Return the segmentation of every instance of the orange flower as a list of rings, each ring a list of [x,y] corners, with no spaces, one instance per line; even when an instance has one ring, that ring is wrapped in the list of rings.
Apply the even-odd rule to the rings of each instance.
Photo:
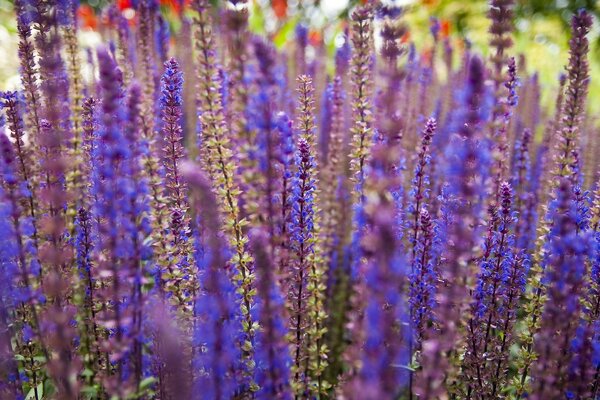
[[[311,30],[309,33],[309,41],[311,44],[312,45],[316,47],[317,46],[321,43],[322,39],[322,35],[321,32],[315,30]]]
[[[181,9],[180,1],[174,0],[160,0],[160,4],[165,7],[169,9],[175,13],[178,14],[180,13]]]
[[[272,0],[271,6],[276,15],[279,19],[284,19],[287,15],[287,0]]]
[[[129,8],[132,8],[131,0],[117,0],[117,6],[120,11],[122,11]]]
[[[409,42],[411,36],[410,35],[410,31],[407,30],[404,34],[400,39],[401,43],[404,43],[402,44]]]
[[[432,59],[433,51],[433,49],[431,49],[427,48],[429,49],[424,49],[421,53],[421,57],[423,61],[426,65],[429,65]]]
[[[441,22],[441,30],[440,28],[442,38],[446,38],[449,37],[450,33],[450,27],[451,29],[450,22],[450,21],[446,19],[442,19]]]
[[[98,22],[93,8],[86,4],[82,4],[77,10],[77,14],[82,26],[89,29],[96,30]]]

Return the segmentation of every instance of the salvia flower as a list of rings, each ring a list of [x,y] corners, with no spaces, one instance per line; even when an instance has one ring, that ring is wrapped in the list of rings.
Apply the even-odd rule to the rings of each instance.
[[[232,258],[233,279],[242,292],[240,308],[242,314],[244,338],[242,345],[242,355],[246,369],[246,376],[249,380],[248,389],[253,392],[259,389],[252,379],[254,372],[254,338],[258,325],[253,314],[254,282],[252,259],[246,248],[246,238],[242,230],[243,226],[238,201],[240,192],[234,179],[235,167],[224,120],[224,112],[220,96],[220,84],[215,63],[214,40],[207,11],[208,3],[204,0],[194,1],[193,8],[199,13],[196,22],[196,45],[198,53],[199,109],[204,136],[202,154],[205,166],[220,196],[224,215],[227,220],[225,224],[228,237],[234,242],[235,252]]]
[[[448,164],[449,195],[457,197],[453,214],[454,219],[449,228],[447,251],[441,278],[445,283],[440,285],[438,313],[436,317],[439,322],[439,330],[432,330],[429,338],[423,344],[422,364],[423,368],[417,376],[417,383],[420,395],[427,397],[441,396],[447,389],[442,384],[444,377],[451,369],[447,355],[455,346],[459,334],[458,330],[462,323],[462,310],[466,307],[468,291],[465,282],[472,273],[469,263],[470,254],[477,240],[473,230],[478,223],[481,198],[484,194],[484,184],[482,180],[486,173],[485,165],[489,163],[485,145],[481,146],[476,137],[476,129],[484,118],[483,114],[485,97],[483,61],[475,56],[470,62],[466,91],[462,111],[462,125],[447,151],[449,157]]]
[[[315,183],[313,175],[314,161],[310,146],[306,139],[301,138],[298,143],[298,149],[296,157],[296,164],[298,171],[295,176],[293,185],[294,189],[292,203],[292,214],[290,231],[292,242],[292,249],[294,253],[293,270],[289,303],[291,307],[290,314],[291,325],[290,330],[291,353],[294,364],[292,368],[293,390],[300,396],[304,396],[308,391],[309,377],[305,367],[308,356],[308,338],[304,332],[310,323],[307,317],[307,305],[310,294],[308,290],[309,275],[312,266],[314,250],[314,199]]]
[[[411,264],[410,285],[410,303],[416,344],[415,348],[419,349],[427,329],[433,320],[432,313],[436,305],[435,294],[437,275],[436,268],[436,259],[434,256],[434,249],[436,237],[435,228],[430,214],[426,208],[422,208],[419,216],[420,234],[414,246],[414,256]]]
[[[373,33],[372,12],[368,6],[356,8],[352,15],[352,33],[351,38],[354,49],[351,61],[351,77],[353,89],[352,98],[352,104],[354,123],[352,129],[352,143],[351,168],[357,185],[362,187],[365,177],[364,170],[369,158],[369,149],[372,143],[373,132],[371,103],[372,89],[372,71],[373,63],[371,51],[373,44]]]
[[[181,161],[185,156],[185,151],[183,147],[183,133],[181,125],[182,115],[182,101],[183,79],[179,64],[173,58],[165,63],[165,71],[161,79],[162,83],[161,92],[162,130],[164,135],[163,162],[165,170],[166,206],[170,214],[168,229],[169,247],[167,251],[169,264],[177,266],[167,272],[173,276],[165,277],[174,283],[178,288],[174,289],[182,303],[178,305],[188,309],[192,306],[190,299],[194,297],[196,289],[196,275],[193,270],[192,247],[190,240],[190,222],[188,214],[188,205],[185,196],[187,188],[181,177],[180,167]]]
[[[566,396],[567,383],[566,379],[569,366],[576,354],[571,347],[576,337],[582,311],[579,297],[584,287],[585,264],[583,260],[590,248],[588,238],[577,236],[576,210],[574,205],[571,185],[567,177],[562,179],[558,192],[557,203],[554,213],[554,222],[549,245],[552,252],[550,253],[545,281],[548,286],[547,300],[543,310],[541,327],[534,344],[538,357],[532,366],[532,381],[530,397],[540,399]]]
[[[388,192],[394,185],[395,176],[388,177],[385,173],[386,167],[393,159],[394,152],[378,144],[374,149],[373,166],[366,183],[365,191],[367,198],[364,208],[366,220],[365,233],[362,237],[361,245],[367,262],[361,267],[365,292],[361,294],[367,301],[363,306],[364,318],[359,352],[362,361],[360,370],[349,386],[348,393],[367,399],[391,398],[397,395],[408,381],[408,339],[410,335],[406,302],[398,288],[405,287],[406,265],[400,250],[399,241],[395,233],[394,222],[395,205]]]
[[[492,379],[492,371],[495,365],[492,357],[491,366],[487,364],[496,334],[497,325],[503,308],[502,299],[508,289],[505,285],[509,275],[509,268],[514,264],[512,247],[514,240],[513,232],[515,220],[512,210],[513,196],[512,189],[508,183],[504,182],[501,186],[501,205],[497,217],[493,211],[489,225],[491,233],[490,241],[485,243],[484,256],[480,263],[480,270],[474,294],[474,301],[471,306],[471,318],[468,324],[468,334],[465,357],[463,361],[463,369],[468,376],[469,386],[468,393],[488,394],[492,389],[489,385]]]
[[[257,287],[260,293],[259,312],[259,322],[263,328],[257,336],[257,382],[261,388],[257,395],[265,398],[282,399],[292,399],[289,374],[291,362],[291,358],[286,340],[287,330],[287,314],[283,295],[275,274],[276,270],[268,251],[269,247],[268,237],[264,231],[257,230],[250,233],[250,239],[255,256],[257,269],[258,279]]]
[[[586,36],[591,27],[592,21],[591,15],[586,10],[581,10],[574,15],[571,22],[572,36],[569,42],[570,50],[570,56],[567,68],[567,78],[568,82],[565,97],[565,101],[560,130],[559,152],[557,160],[557,176],[571,176],[578,167],[575,163],[574,153],[579,147],[581,121],[585,105],[589,82],[589,67],[587,57],[589,44]]]
[[[572,16],[568,66],[549,91],[546,71],[534,71],[528,53],[512,58],[515,0],[490,0],[484,9],[490,22],[484,60],[446,19],[422,15],[429,24],[409,24],[413,10],[366,0],[339,12],[339,30],[319,30],[319,10],[310,7],[286,13],[287,1],[274,0],[263,13],[264,4],[245,0],[109,1],[93,7],[74,0],[14,0],[15,56],[18,89],[0,93],[0,398],[15,399],[326,399],[397,399],[596,398],[600,392],[600,169],[593,157],[598,146],[596,121],[587,109],[591,70],[588,59],[592,11],[579,10]],[[92,30],[98,44],[90,47],[85,37]]]
[[[182,172],[195,195],[194,210],[197,206],[202,216],[203,225],[202,230],[207,234],[205,250],[202,262],[204,266],[200,290],[195,303],[196,308],[195,313],[200,321],[195,331],[195,345],[201,349],[193,365],[200,370],[195,389],[210,398],[223,399],[231,398],[238,390],[236,382],[239,359],[237,341],[240,320],[236,316],[237,295],[223,265],[226,261],[227,251],[222,248],[220,239],[222,235],[219,229],[221,216],[216,206],[216,199],[213,193],[210,181],[192,164],[185,164]],[[200,206],[201,204],[212,205],[211,210]]]
[[[418,156],[413,177],[411,190],[409,194],[411,198],[408,208],[409,213],[411,213],[409,222],[412,232],[410,239],[409,239],[413,247],[413,259],[415,255],[415,248],[420,229],[419,225],[420,215],[422,208],[427,206],[427,201],[429,197],[430,188],[429,175],[427,167],[430,162],[430,148],[437,126],[435,119],[430,118],[426,123],[422,133],[421,144],[418,150]]]

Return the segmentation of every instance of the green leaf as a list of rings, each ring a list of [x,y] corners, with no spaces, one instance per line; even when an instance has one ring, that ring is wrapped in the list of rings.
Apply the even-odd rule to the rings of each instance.
[[[250,13],[249,20],[249,27],[251,31],[261,34],[264,33],[265,28],[265,18],[263,13],[262,8],[257,2],[252,2],[252,9]]]
[[[156,378],[151,376],[144,379],[140,382],[139,387],[140,391],[145,390],[151,387],[157,380]]]
[[[38,384],[37,389],[38,398],[41,399],[43,398],[44,391],[44,387],[43,383],[39,383],[41,384]],[[26,396],[25,400],[29,400],[36,399],[35,390],[34,388],[31,388]]]
[[[275,36],[273,42],[277,48],[282,48],[289,38],[291,33],[293,33],[296,26],[299,20],[299,14],[293,18],[290,18],[279,30]]]

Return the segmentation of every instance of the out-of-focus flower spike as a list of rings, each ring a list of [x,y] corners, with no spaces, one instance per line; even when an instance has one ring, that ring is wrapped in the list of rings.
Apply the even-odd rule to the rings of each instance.
[[[275,84],[276,51],[272,45],[261,39],[257,39],[252,42],[258,66],[255,76],[256,93],[250,97],[249,118],[248,128],[255,132],[254,141],[250,146],[249,162],[244,169],[244,207],[250,223],[256,222],[265,226],[271,236],[271,243],[274,244],[275,238],[275,228],[278,222],[279,213],[277,204],[274,198],[279,180],[276,164],[279,154],[278,140],[275,136],[275,118],[274,111],[277,106],[274,102]],[[270,246],[273,251],[275,246]]]
[[[152,226],[151,191],[148,177],[142,171],[141,167],[144,157],[148,150],[148,142],[142,137],[140,120],[141,106],[141,86],[134,81],[130,86],[127,100],[127,117],[124,126],[126,140],[131,152],[127,162],[128,176],[131,187],[131,191],[127,193],[129,205],[126,226],[128,230],[126,236],[131,238],[132,253],[129,262],[134,270],[131,301],[132,324],[131,335],[133,339],[131,363],[134,387],[138,387],[143,378],[143,348],[145,339],[143,330],[144,318],[143,313],[147,297],[146,291],[147,282],[152,280],[152,271],[156,281],[156,266],[152,257],[158,252],[152,246]],[[181,291],[186,290],[182,286]],[[161,238],[165,236],[161,233]]]
[[[43,298],[39,292],[39,285],[40,273],[37,249],[34,245],[31,235],[33,231],[31,218],[22,207],[27,190],[17,171],[18,158],[9,139],[4,133],[0,133],[0,174],[2,185],[2,197],[3,207],[7,213],[6,220],[9,227],[7,231],[6,258],[3,263],[7,270],[15,274],[9,278],[14,298],[7,300],[9,304],[13,300],[18,311],[15,315],[15,325],[13,332],[17,346],[16,351],[23,359],[23,366],[26,376],[39,384],[39,380],[45,379],[37,371],[48,359],[48,352],[44,342],[44,338],[40,323],[40,302]],[[42,361],[33,361],[35,356],[43,356]]]
[[[163,16],[159,14],[157,17],[157,22],[158,26],[155,33],[156,51],[157,56],[159,61],[164,63],[168,61],[169,53],[169,45],[171,37],[170,29],[168,23]]]
[[[495,110],[492,116],[491,124],[495,141],[493,147],[494,151],[495,161],[492,174],[493,174],[494,184],[493,188],[497,201],[500,202],[500,188],[502,181],[507,178],[507,170],[509,166],[505,160],[509,158],[509,144],[508,131],[514,109],[518,102],[518,96],[516,90],[519,83],[517,76],[517,69],[514,56],[508,62],[508,66],[507,77],[505,81],[504,86],[508,92],[496,105],[501,111],[497,116]]]
[[[530,217],[533,211],[528,209],[531,207],[531,198],[537,194],[529,192],[532,185],[531,180],[532,176],[531,171],[530,148],[531,140],[531,131],[526,127],[515,143],[514,159],[515,159],[513,170],[512,186],[515,192],[515,203],[514,208],[519,216],[519,221],[517,224],[515,234],[519,249],[529,249],[534,239],[530,234],[532,221]]]
[[[491,21],[491,25],[488,32],[491,34],[490,45],[495,51],[490,58],[494,67],[494,73],[492,77],[495,83],[495,90],[497,95],[500,96],[499,91],[504,80],[503,71],[507,62],[507,55],[504,53],[512,46],[513,42],[511,37],[513,29],[513,12],[514,0],[491,0],[488,13],[488,17]]]
[[[247,55],[248,39],[248,19],[249,11],[245,0],[237,3],[235,7],[228,7],[225,11],[224,19],[227,30],[226,38],[228,43],[229,61],[228,67],[229,75],[229,90],[231,98],[228,117],[229,127],[232,135],[241,146],[247,145],[251,143],[250,132],[246,126],[246,110],[248,99],[246,74],[248,53]]]
[[[287,289],[291,272],[289,267],[290,253],[291,249],[289,240],[293,205],[292,201],[293,197],[293,190],[292,186],[293,180],[294,158],[296,151],[296,147],[294,139],[293,123],[285,113],[280,113],[277,118],[277,130],[279,131],[282,145],[281,148],[281,180],[279,197],[280,197],[281,216],[279,220],[278,234],[281,238],[279,242],[280,251],[278,253],[278,268],[284,293],[287,293]]]
[[[358,189],[363,186],[365,177],[365,169],[369,159],[373,135],[372,107],[373,77],[373,18],[371,9],[368,5],[359,7],[352,13],[351,32],[351,39],[353,46],[351,65],[353,125],[351,130],[352,134],[352,148],[350,164],[353,177]],[[363,197],[358,191],[358,198]]]
[[[39,73],[42,98],[45,105],[42,115],[54,128],[60,123],[62,133],[66,139],[70,139],[69,135],[69,83],[64,61],[61,55],[63,46],[60,34],[57,13],[51,9],[49,4],[37,0],[36,5],[39,18],[36,22],[35,27],[38,33],[35,37],[35,42],[39,57]]]
[[[184,134],[184,142],[189,153],[190,159],[195,159],[197,153],[196,134],[196,130],[199,123],[198,117],[196,114],[196,96],[195,89],[197,85],[195,79],[194,53],[188,50],[193,48],[192,41],[192,23],[190,18],[183,16],[181,20],[181,26],[175,42],[175,50],[176,58],[180,60],[183,73],[186,78],[184,81],[183,96],[183,109],[184,119],[182,123]],[[231,72],[228,80],[231,82]],[[230,98],[232,98],[231,89],[230,90]]]
[[[38,247],[38,221],[36,217],[38,202],[37,194],[38,190],[36,183],[36,174],[33,165],[34,153],[32,150],[32,146],[25,143],[25,129],[22,116],[22,103],[17,92],[2,92],[0,95],[0,107],[5,110],[6,117],[9,131],[14,144],[16,161],[18,166],[15,171],[18,175],[20,180],[25,187],[22,194],[24,197],[21,201],[27,215],[31,218],[31,222],[33,230],[32,238],[37,249]]]
[[[227,62],[229,103],[226,109],[226,115],[225,122],[228,126],[234,146],[238,149],[233,156],[237,160],[240,172],[236,178],[239,182],[242,193],[241,203],[243,216],[247,218],[256,217],[258,209],[256,196],[257,184],[261,177],[258,171],[258,161],[255,156],[256,152],[257,140],[255,132],[249,124],[249,105],[250,101],[249,90],[252,69],[249,65],[249,40],[248,29],[249,7],[246,0],[241,1],[233,1],[223,10],[225,31],[226,50],[229,56]],[[267,58],[272,59],[273,55],[269,52],[262,52]],[[262,99],[263,104],[271,99]],[[272,71],[267,74],[271,75]]]
[[[83,83],[83,77],[81,71],[80,49],[78,44],[76,18],[74,7],[69,7],[65,15],[68,22],[62,29],[64,45],[66,57],[66,68],[68,79],[69,91],[70,123],[72,136],[71,136],[68,150],[69,168],[66,174],[66,186],[74,205],[67,207],[67,214],[70,234],[74,234],[76,214],[78,209],[83,206],[82,201],[85,199],[86,183],[82,174],[83,169],[82,160],[82,136],[83,132],[82,121]],[[72,0],[65,3],[72,3]]]
[[[90,71],[90,76],[97,76],[97,63],[94,57],[94,53],[93,48],[89,47],[85,49],[85,59]],[[86,92],[86,95],[91,96],[97,96],[98,92],[98,86],[96,80],[90,80],[87,84],[85,88]]]
[[[362,304],[364,315],[362,326],[363,331],[357,344],[361,361],[360,370],[344,390],[364,399],[374,399],[397,396],[408,382],[409,374],[408,366],[411,358],[409,347],[410,335],[409,313],[406,302],[398,288],[407,287],[407,270],[402,253],[402,247],[396,233],[395,220],[396,206],[390,193],[396,185],[397,176],[386,173],[397,158],[393,148],[381,143],[373,148],[372,169],[365,183],[365,193],[364,214],[366,223],[361,245],[365,260],[361,273],[361,280],[364,279],[364,292],[361,297],[366,302]]]
[[[325,166],[327,163],[327,156],[329,153],[329,144],[331,139],[333,96],[333,86],[328,77],[325,89],[322,94],[320,101],[321,108],[318,125],[320,126],[318,138],[319,151],[317,152],[319,156],[319,164]]]
[[[591,230],[593,236],[592,249],[593,250],[588,281],[588,285],[586,290],[584,319],[592,331],[593,337],[593,343],[596,348],[595,353],[599,351],[598,346],[600,346],[600,227],[598,223],[600,220],[600,197],[597,196],[600,189],[597,188],[595,197],[592,205]],[[594,358],[595,375],[591,387],[592,396],[596,396],[600,387],[600,363],[596,354]]]
[[[98,151],[98,171],[94,185],[96,197],[95,208],[98,224],[98,235],[96,248],[104,250],[104,254],[98,250],[95,254],[94,261],[97,266],[97,277],[103,279],[103,290],[99,292],[100,300],[109,304],[98,317],[104,327],[113,333],[103,340],[101,347],[108,357],[105,365],[107,373],[103,380],[106,391],[111,395],[126,396],[134,390],[128,377],[128,368],[133,346],[131,338],[133,302],[131,300],[131,290],[140,270],[131,261],[136,250],[134,246],[134,236],[130,235],[131,202],[128,196],[132,189],[129,165],[120,161],[131,158],[131,149],[122,129],[125,117],[123,110],[123,91],[120,71],[108,49],[102,47],[97,51],[100,74],[100,84],[102,91],[102,109]]]
[[[418,153],[411,188],[409,195],[410,197],[408,205],[409,219],[408,223],[412,232],[409,239],[412,249],[412,259],[414,262],[416,251],[417,242],[420,230],[420,221],[422,209],[428,207],[427,203],[431,190],[430,186],[428,166],[431,158],[431,144],[437,128],[437,122],[433,117],[427,120],[421,135],[421,143],[418,149]]]
[[[292,394],[290,384],[290,376],[291,358],[289,353],[288,344],[285,340],[288,333],[287,322],[288,317],[285,308],[284,296],[276,279],[275,267],[268,251],[270,245],[268,236],[264,230],[255,229],[249,233],[251,245],[256,262],[258,295],[260,298],[258,316],[262,329],[257,336],[257,382],[261,388],[257,395],[275,399],[292,399]]]
[[[149,315],[147,324],[152,332],[152,337],[154,348],[154,364],[160,364],[159,381],[156,386],[159,397],[166,399],[184,399],[191,398],[193,382],[189,377],[191,376],[189,354],[186,350],[186,343],[188,339],[185,333],[177,326],[176,319],[167,305],[153,298],[144,310],[144,314]],[[203,390],[203,395],[208,395]]]
[[[4,239],[0,245],[0,371],[0,396],[4,398],[24,399],[22,378],[17,360],[18,349],[14,349],[13,342],[13,337],[15,333],[15,320],[13,311],[18,307],[19,298],[14,282],[14,278],[19,275],[18,266],[15,261],[18,253],[16,236],[11,221],[12,207],[5,195],[4,189],[0,186],[0,229],[4,234]],[[40,396],[37,386],[33,386],[33,394]],[[38,385],[37,377],[33,375],[32,385]]]
[[[120,67],[124,72],[124,85],[129,85],[133,77],[134,56],[132,53],[132,37],[133,35],[126,17],[114,6],[109,8],[108,13],[109,22],[115,25],[117,50],[116,53],[116,58]]]
[[[363,209],[364,196],[363,188],[370,161],[370,150],[375,140],[373,121],[373,69],[374,59],[373,16],[371,4],[358,6],[352,13],[350,38],[353,50],[350,62],[350,79],[352,90],[351,98],[352,115],[349,163],[350,177],[354,187],[349,190],[350,201],[346,210],[347,223],[343,225],[345,230],[341,239],[340,248],[350,247],[349,271],[338,270],[341,285],[336,289],[347,304],[341,305],[339,318],[334,315],[332,321],[333,340],[332,346],[336,348],[336,354],[347,353],[343,356],[352,359],[352,372],[359,366],[359,344],[363,335],[362,322],[362,315],[358,310],[362,305],[363,284],[359,282],[359,271],[361,263],[360,241],[363,233],[365,219]],[[338,342],[345,323],[350,320],[353,327],[352,339],[354,343],[345,351],[346,345]],[[337,358],[333,363],[338,364]]]
[[[137,10],[139,25],[137,33],[137,44],[138,58],[137,62],[140,72],[138,79],[143,88],[142,119],[144,126],[144,135],[149,142],[150,146],[153,150],[155,145],[159,145],[155,142],[155,128],[156,121],[155,116],[159,115],[156,111],[155,103],[157,86],[155,76],[157,73],[154,61],[156,57],[154,35],[155,19],[156,15],[150,0],[140,0],[139,5]]]
[[[434,255],[435,237],[435,228],[430,214],[424,206],[419,213],[419,227],[420,233],[414,245],[414,255],[411,265],[409,299],[413,323],[414,341],[413,349],[416,351],[421,351],[421,345],[425,337],[425,333],[427,329],[431,324],[433,320],[432,313],[436,305],[435,293],[437,276],[436,267],[437,260]]]
[[[425,398],[443,396],[450,389],[442,384],[446,377],[452,374],[455,366],[451,365],[448,354],[461,343],[460,333],[467,305],[468,283],[472,278],[474,268],[470,263],[471,252],[478,241],[473,229],[478,223],[480,210],[484,199],[484,182],[489,156],[484,145],[477,138],[478,127],[484,121],[485,73],[483,62],[479,57],[473,57],[470,62],[466,91],[461,113],[461,124],[457,135],[447,149],[448,165],[448,194],[456,197],[453,213],[456,222],[452,223],[449,228],[444,264],[441,269],[442,274],[441,279],[447,283],[439,287],[439,305],[436,316],[440,329],[431,329],[427,339],[423,344],[421,364],[423,368],[416,376],[416,393]]]
[[[298,76],[308,73],[307,67],[306,56],[306,51],[308,44],[309,28],[302,23],[296,24],[295,33],[295,59],[295,75]]]
[[[40,246],[40,258],[43,274],[43,291],[49,305],[40,316],[44,339],[48,346],[48,353],[55,355],[48,362],[48,374],[57,385],[57,390],[65,397],[76,397],[80,385],[75,378],[80,372],[81,362],[72,345],[77,333],[72,323],[74,319],[74,307],[64,304],[65,299],[71,297],[73,272],[73,253],[72,242],[67,240],[65,230],[69,222],[65,217],[64,208],[67,202],[68,195],[63,184],[66,171],[65,153],[67,149],[62,145],[70,140],[68,83],[61,54],[61,42],[59,34],[59,22],[55,13],[44,9],[46,5],[38,2],[39,19],[36,23],[36,47],[39,53],[41,91],[44,102],[43,116],[46,120],[41,122],[41,135],[39,142],[41,157],[41,168],[45,184],[39,193],[40,203],[43,214],[40,220],[40,237],[46,238],[45,243]]]
[[[320,237],[323,254],[324,262],[326,265],[331,258],[334,248],[336,232],[341,224],[341,206],[337,199],[339,181],[345,179],[344,169],[346,141],[344,133],[344,94],[342,77],[338,75],[334,79],[331,85],[331,124],[330,137],[327,154],[324,159],[323,166],[320,176],[321,184],[320,206],[321,210],[321,223]]]
[[[578,170],[579,166],[575,164],[574,152],[579,149],[580,131],[585,110],[589,81],[589,68],[588,59],[589,45],[587,35],[591,28],[592,22],[592,17],[586,10],[579,10],[572,18],[571,24],[572,36],[569,42],[570,50],[570,56],[567,68],[568,81],[560,129],[560,139],[557,157],[556,177],[571,176],[573,184],[577,184],[579,178],[574,175],[574,171]]]
[[[93,180],[94,169],[96,165],[96,161],[98,141],[98,122],[97,99],[88,96],[82,103],[82,131],[83,129],[81,156],[83,160],[81,164],[82,172],[82,179],[85,183],[84,198],[81,200],[85,207],[90,207],[92,203],[92,198],[93,194],[91,193],[92,185],[90,184]]]
[[[240,319],[236,315],[238,311],[238,296],[223,267],[226,262],[226,249],[223,248],[222,219],[221,213],[217,206],[218,201],[213,192],[213,183],[204,175],[197,164],[182,164],[182,173],[192,192],[192,206],[201,216],[205,248],[203,258],[196,261],[204,263],[203,274],[200,281],[201,286],[195,304],[198,323],[194,333],[195,346],[201,347],[194,361],[195,367],[199,369],[199,375],[194,384],[194,389],[211,399],[228,399],[235,394],[237,379],[235,374],[236,366],[239,362],[239,347],[236,342],[238,336]]]
[[[561,120],[563,113],[564,101],[566,92],[565,88],[567,81],[567,76],[565,73],[561,73],[558,78],[558,88],[555,103],[555,107],[552,119],[546,123],[544,130],[544,135],[541,150],[543,151],[537,153],[539,154],[547,153],[545,156],[546,160],[545,164],[555,164],[556,162],[555,158],[557,157],[558,145],[559,135],[561,131]],[[545,177],[544,181],[549,180],[556,175],[556,165],[553,169],[548,167],[541,171],[541,175]],[[550,196],[546,195],[541,198],[541,203],[545,203]],[[555,187],[554,184],[551,188]]]
[[[20,75],[23,86],[26,104],[28,112],[26,114],[26,123],[27,129],[30,133],[32,146],[35,149],[39,144],[41,132],[41,121],[42,105],[39,91],[38,74],[38,67],[35,60],[35,51],[31,37],[32,35],[30,22],[22,5],[23,2],[19,0],[15,2],[17,14],[17,27],[19,38],[19,47],[18,52],[20,64]]]
[[[97,367],[101,364],[100,353],[101,330],[96,320],[97,307],[96,280],[92,271],[94,267],[93,263],[94,239],[92,228],[93,223],[90,212],[84,208],[79,208],[75,225],[75,238],[76,264],[79,278],[78,283],[78,291],[81,298],[77,305],[80,322],[78,326],[81,345],[79,349],[85,367],[90,373],[86,375],[85,382],[88,387],[93,387],[99,383]]]
[[[377,95],[376,105],[377,109],[376,126],[379,134],[395,145],[402,140],[405,133],[406,123],[405,118],[402,118],[404,111],[399,111],[400,105],[399,101],[401,97],[400,91],[400,87],[406,74],[404,70],[399,67],[399,60],[402,55],[406,53],[406,46],[401,43],[402,38],[408,31],[406,24],[400,19],[394,19],[384,18],[383,25],[380,35],[383,40],[381,51],[384,62],[380,69],[380,74],[385,83],[385,89],[381,89]]]
[[[593,342],[597,339],[593,326],[590,326],[586,320],[582,319],[576,328],[575,337],[571,342],[569,350],[573,353],[572,359],[568,367],[568,375],[565,392],[567,396],[574,398],[594,398],[593,391],[593,383],[597,378],[598,365],[595,359],[594,353],[595,351],[594,346],[598,344]]]
[[[326,163],[321,173],[320,199],[322,224],[321,232],[324,263],[328,264],[329,274],[328,290],[331,294],[328,302],[329,318],[327,325],[326,339],[330,350],[328,365],[325,375],[329,383],[334,384],[340,374],[342,363],[342,355],[346,345],[345,337],[350,287],[349,272],[349,256],[351,252],[348,245],[352,239],[352,210],[353,202],[350,189],[351,183],[347,173],[349,142],[347,131],[349,124],[346,89],[351,51],[349,38],[345,35],[344,44],[336,52],[336,75],[333,81],[332,123],[330,145]]]
[[[0,295],[2,302],[0,313],[0,354],[2,361],[0,364],[0,394],[3,398],[20,399],[24,398],[18,365],[15,360],[16,356],[13,352],[10,333],[10,326],[11,322],[8,317],[9,313],[8,308],[12,305],[5,296]],[[8,286],[8,280],[3,279],[2,286]],[[33,392],[34,396],[37,391],[38,397],[40,394],[35,388]],[[0,289],[3,293],[4,290]]]

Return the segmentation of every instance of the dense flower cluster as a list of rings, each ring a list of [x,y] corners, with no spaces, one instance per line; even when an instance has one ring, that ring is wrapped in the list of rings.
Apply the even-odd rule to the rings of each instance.
[[[19,49],[21,88],[0,93],[0,393],[2,399],[490,399],[591,399],[600,396],[600,186],[594,120],[586,114],[590,14],[583,9],[572,17],[569,64],[559,80],[554,112],[541,112],[539,76],[528,73],[511,53],[514,0],[490,0],[490,59],[454,44],[438,20],[431,19],[431,48],[416,48],[400,9],[368,1],[354,8],[333,58],[320,37],[299,22],[282,48],[248,30],[250,9],[244,0],[174,2],[168,20],[155,0],[122,1],[106,7],[99,31],[105,43],[85,50],[78,41],[77,1],[19,0],[15,2]]]

